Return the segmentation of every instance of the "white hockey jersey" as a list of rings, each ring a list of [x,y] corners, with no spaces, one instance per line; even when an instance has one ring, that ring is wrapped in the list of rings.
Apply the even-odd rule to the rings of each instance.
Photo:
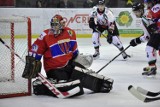
[[[151,19],[150,14],[150,10],[145,10],[145,13],[141,19],[141,26],[143,30],[144,33],[143,34],[140,38],[141,42],[144,42],[149,40],[150,36],[150,35],[147,29],[148,26],[154,23],[155,22]]]
[[[99,7],[95,6],[94,5],[93,10],[90,14],[90,17],[93,17],[95,20],[95,24],[98,24],[104,26],[110,26],[112,22],[113,23],[115,20],[115,18],[112,12],[111,13],[111,9],[110,11],[106,6],[105,9],[104,13],[100,13],[98,12],[98,8]]]

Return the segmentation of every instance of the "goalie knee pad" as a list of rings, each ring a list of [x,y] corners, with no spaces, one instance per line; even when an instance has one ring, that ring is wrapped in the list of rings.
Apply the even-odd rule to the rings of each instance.
[[[54,83],[54,85],[58,90],[62,92],[66,92],[71,90],[76,87],[79,87],[80,89],[80,91],[79,91],[75,94],[69,97],[71,97],[78,96],[83,94],[84,93],[83,88],[79,80],[69,81],[71,82],[62,81],[57,83],[56,81],[51,78],[49,79],[48,79],[53,85]],[[56,95],[54,94],[44,85],[42,83],[39,79],[35,79],[37,80],[33,81],[33,93],[36,95],[46,95],[56,97]]]
[[[80,67],[75,67],[75,71],[74,69],[72,76],[70,77],[73,79],[80,79],[83,87],[91,90],[95,92],[106,92],[106,93],[110,92],[111,88],[112,90],[113,80],[109,78],[107,78],[105,77],[96,73],[91,70],[79,68]]]

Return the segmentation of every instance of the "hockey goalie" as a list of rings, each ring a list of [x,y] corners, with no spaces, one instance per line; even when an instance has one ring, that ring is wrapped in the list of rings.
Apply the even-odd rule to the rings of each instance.
[[[100,92],[107,93],[111,91],[113,83],[113,80],[102,75],[100,75],[91,70],[87,69],[92,65],[93,59],[92,55],[87,55],[79,54],[77,44],[75,31],[65,26],[65,22],[62,16],[60,15],[54,15],[51,19],[50,24],[51,28],[44,30],[34,43],[33,43],[28,56],[26,56],[26,63],[24,71],[22,75],[23,78],[32,79],[32,78],[36,78],[41,71],[41,58],[43,57],[44,70],[45,70],[47,76],[46,79],[52,84],[61,92],[66,92],[71,90],[76,87],[77,88],[78,88],[77,92],[71,96],[70,97],[81,95],[84,93],[83,88],[85,88],[89,89],[94,92]],[[52,92],[51,92],[50,88],[46,87],[40,79],[36,79],[33,83],[33,93],[36,95],[46,95],[58,97]]]

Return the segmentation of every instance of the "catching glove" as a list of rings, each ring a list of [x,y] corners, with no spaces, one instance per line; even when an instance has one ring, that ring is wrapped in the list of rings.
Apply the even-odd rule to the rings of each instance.
[[[24,71],[22,75],[23,78],[30,79],[37,77],[38,73],[41,71],[41,67],[42,65],[40,61],[39,60],[35,60],[35,58],[31,56],[26,56],[26,63]]]

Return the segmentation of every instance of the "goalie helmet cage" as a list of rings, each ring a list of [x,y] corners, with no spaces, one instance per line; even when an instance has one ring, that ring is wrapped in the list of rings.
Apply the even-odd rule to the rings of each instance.
[[[24,79],[21,75],[22,75],[25,65],[25,63],[20,60],[20,59],[16,57],[14,53],[18,54],[21,58],[25,60],[25,57],[28,53],[28,51],[31,46],[31,19],[26,17],[19,17],[1,18],[0,16],[0,37],[5,43],[6,44],[1,44],[0,42],[0,60],[1,58],[0,65],[0,98],[7,98],[14,97],[31,95],[31,80]],[[7,45],[11,48],[9,50],[5,45]]]

